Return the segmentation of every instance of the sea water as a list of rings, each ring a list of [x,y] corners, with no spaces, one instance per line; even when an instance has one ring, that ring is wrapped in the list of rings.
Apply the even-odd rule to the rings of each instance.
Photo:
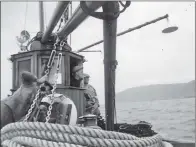
[[[117,123],[127,123],[134,124],[139,122],[140,121],[146,121],[152,124],[153,125],[152,129],[159,133],[166,139],[174,140],[179,141],[188,141],[195,142],[195,98],[186,98],[188,99],[184,99],[162,100],[151,101],[139,102],[133,102],[125,103],[121,102],[116,104],[116,109]],[[102,115],[105,116],[105,110],[104,105],[101,105],[100,108]]]

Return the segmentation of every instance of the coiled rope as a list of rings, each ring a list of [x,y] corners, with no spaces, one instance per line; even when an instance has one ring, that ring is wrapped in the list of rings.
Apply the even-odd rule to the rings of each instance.
[[[1,129],[1,144],[3,147],[7,146],[16,147],[23,147],[27,146],[36,147],[89,147],[163,147],[162,139],[159,135],[155,135],[151,137],[139,138],[128,134],[116,132],[100,130],[98,129],[85,128],[76,126],[72,126],[56,124],[36,122],[18,122],[12,123],[7,125]]]

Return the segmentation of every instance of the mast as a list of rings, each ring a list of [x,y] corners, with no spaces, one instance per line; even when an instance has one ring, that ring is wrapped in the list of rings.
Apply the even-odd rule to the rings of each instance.
[[[104,63],[105,91],[105,110],[106,126],[106,130],[113,131],[114,129],[114,117],[115,97],[115,72],[117,63],[116,58],[116,42],[117,22],[117,18],[111,20],[109,19],[107,19],[103,21],[103,28],[104,48]],[[104,5],[103,6],[103,12],[106,13],[112,13],[119,12],[118,2],[113,1],[109,2],[109,1]]]
[[[44,14],[43,1],[39,1],[39,12],[40,26],[40,31],[43,32],[44,32]]]

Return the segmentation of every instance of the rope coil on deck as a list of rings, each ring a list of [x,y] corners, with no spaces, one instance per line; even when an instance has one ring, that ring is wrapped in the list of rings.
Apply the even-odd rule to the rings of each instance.
[[[117,132],[107,131],[97,129],[85,128],[74,126],[47,123],[35,122],[18,122],[6,125],[5,127],[1,129],[1,138],[2,146],[21,147],[25,146],[38,147],[65,147],[163,147],[162,139],[159,135],[155,135],[151,137],[140,138],[127,134]]]

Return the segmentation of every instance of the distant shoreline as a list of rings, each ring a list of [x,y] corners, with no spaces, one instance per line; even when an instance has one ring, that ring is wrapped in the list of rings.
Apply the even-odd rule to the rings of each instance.
[[[149,85],[136,87],[130,88],[116,94],[116,101],[119,102],[128,102],[139,101],[166,100],[175,99],[194,98],[195,96],[195,80],[185,83],[164,84]]]
[[[135,101],[134,100],[132,101],[128,100],[130,101],[118,101],[115,103],[121,103],[130,102],[145,102],[154,101],[158,101],[171,100],[176,100],[180,99],[178,100],[183,99],[195,99],[196,97],[194,96],[190,97],[186,97],[178,98],[171,98],[159,99],[155,99],[145,100],[139,101],[135,100]]]

